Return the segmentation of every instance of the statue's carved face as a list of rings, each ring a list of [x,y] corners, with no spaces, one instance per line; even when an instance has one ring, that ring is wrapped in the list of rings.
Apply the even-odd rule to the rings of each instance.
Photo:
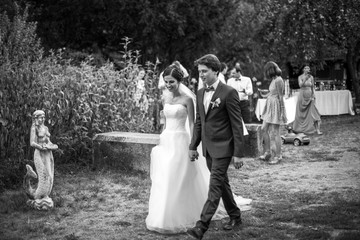
[[[45,115],[40,115],[36,117],[35,120],[35,124],[38,126],[43,125],[45,120]]]

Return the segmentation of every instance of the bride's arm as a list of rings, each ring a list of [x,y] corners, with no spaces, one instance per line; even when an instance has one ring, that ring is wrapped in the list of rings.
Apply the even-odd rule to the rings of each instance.
[[[193,100],[191,98],[187,98],[186,103],[188,115],[189,125],[190,132],[190,136],[191,138],[193,134],[194,124],[194,120],[195,116],[194,105]]]
[[[165,97],[164,95],[161,97],[162,109],[160,112],[160,124],[162,124],[163,125],[160,131],[162,132],[166,127],[166,118],[163,111],[165,104]]]

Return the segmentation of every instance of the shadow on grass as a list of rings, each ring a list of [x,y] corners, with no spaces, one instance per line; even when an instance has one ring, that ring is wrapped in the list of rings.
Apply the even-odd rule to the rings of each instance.
[[[329,155],[329,153],[324,151],[313,151],[313,150],[308,152],[309,162],[315,162],[332,161],[339,161],[341,156],[341,154],[345,151],[337,151]]]
[[[359,225],[360,227],[360,201],[346,201],[336,194],[331,194],[327,195],[321,194],[314,194],[306,192],[299,192],[291,194],[281,191],[271,194],[279,197],[268,202],[254,202],[252,210],[244,229],[241,234],[242,239],[250,238],[261,239],[355,239],[360,236]]]

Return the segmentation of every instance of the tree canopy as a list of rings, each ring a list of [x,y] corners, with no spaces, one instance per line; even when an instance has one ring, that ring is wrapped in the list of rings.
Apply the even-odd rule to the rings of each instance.
[[[269,60],[275,60],[284,68],[288,62],[297,65],[307,62],[315,62],[320,65],[328,58],[344,58],[348,74],[357,98],[360,102],[359,85],[360,53],[360,2],[356,0],[339,0],[335,2],[328,0],[319,1],[305,0],[195,0],[191,1],[179,0],[141,0],[137,1],[127,0],[18,0],[23,4],[30,4],[30,15],[32,20],[38,22],[38,32],[45,49],[64,47],[78,51],[90,53],[99,53],[106,58],[114,59],[114,53],[120,53],[122,38],[127,37],[132,38],[132,48],[140,50],[142,63],[159,60],[163,67],[175,60],[179,60],[188,68],[192,68],[194,60],[206,53],[216,53],[221,60],[230,64],[241,62],[250,76],[261,76],[263,63]],[[10,8],[12,1],[2,0],[4,8]]]
[[[308,62],[318,62],[320,65],[325,59],[332,58],[344,58],[347,68],[348,76],[351,80],[353,89],[355,93],[357,101],[360,101],[359,80],[360,33],[360,2],[356,0],[340,0],[335,2],[328,0],[321,1],[301,0],[266,0],[261,3],[261,13],[264,17],[262,28],[258,33],[258,37],[264,49],[271,58],[281,62],[292,62],[299,65]]]

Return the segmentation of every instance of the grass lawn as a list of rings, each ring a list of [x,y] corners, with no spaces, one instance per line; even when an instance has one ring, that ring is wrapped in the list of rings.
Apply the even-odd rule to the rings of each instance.
[[[233,190],[236,194],[253,199],[251,210],[243,212],[243,224],[241,228],[231,231],[222,231],[222,221],[213,221],[204,239],[275,239],[307,239],[328,239],[341,240],[360,239],[360,116],[341,115],[321,118],[323,135],[310,135],[311,141],[309,145],[296,147],[290,144],[283,145],[284,160],[279,165],[269,165],[257,159],[244,159],[245,165],[240,171],[230,167],[229,176]],[[7,191],[0,196],[0,239],[27,239],[101,240],[120,239],[189,239],[185,234],[171,235],[163,235],[148,231],[145,226],[149,193],[151,183],[148,175],[143,173],[119,173],[112,171],[92,171],[84,169],[78,170],[72,166],[56,166],[55,158],[55,181],[52,196],[56,207],[47,212],[30,209],[26,206],[26,194],[22,191]]]

